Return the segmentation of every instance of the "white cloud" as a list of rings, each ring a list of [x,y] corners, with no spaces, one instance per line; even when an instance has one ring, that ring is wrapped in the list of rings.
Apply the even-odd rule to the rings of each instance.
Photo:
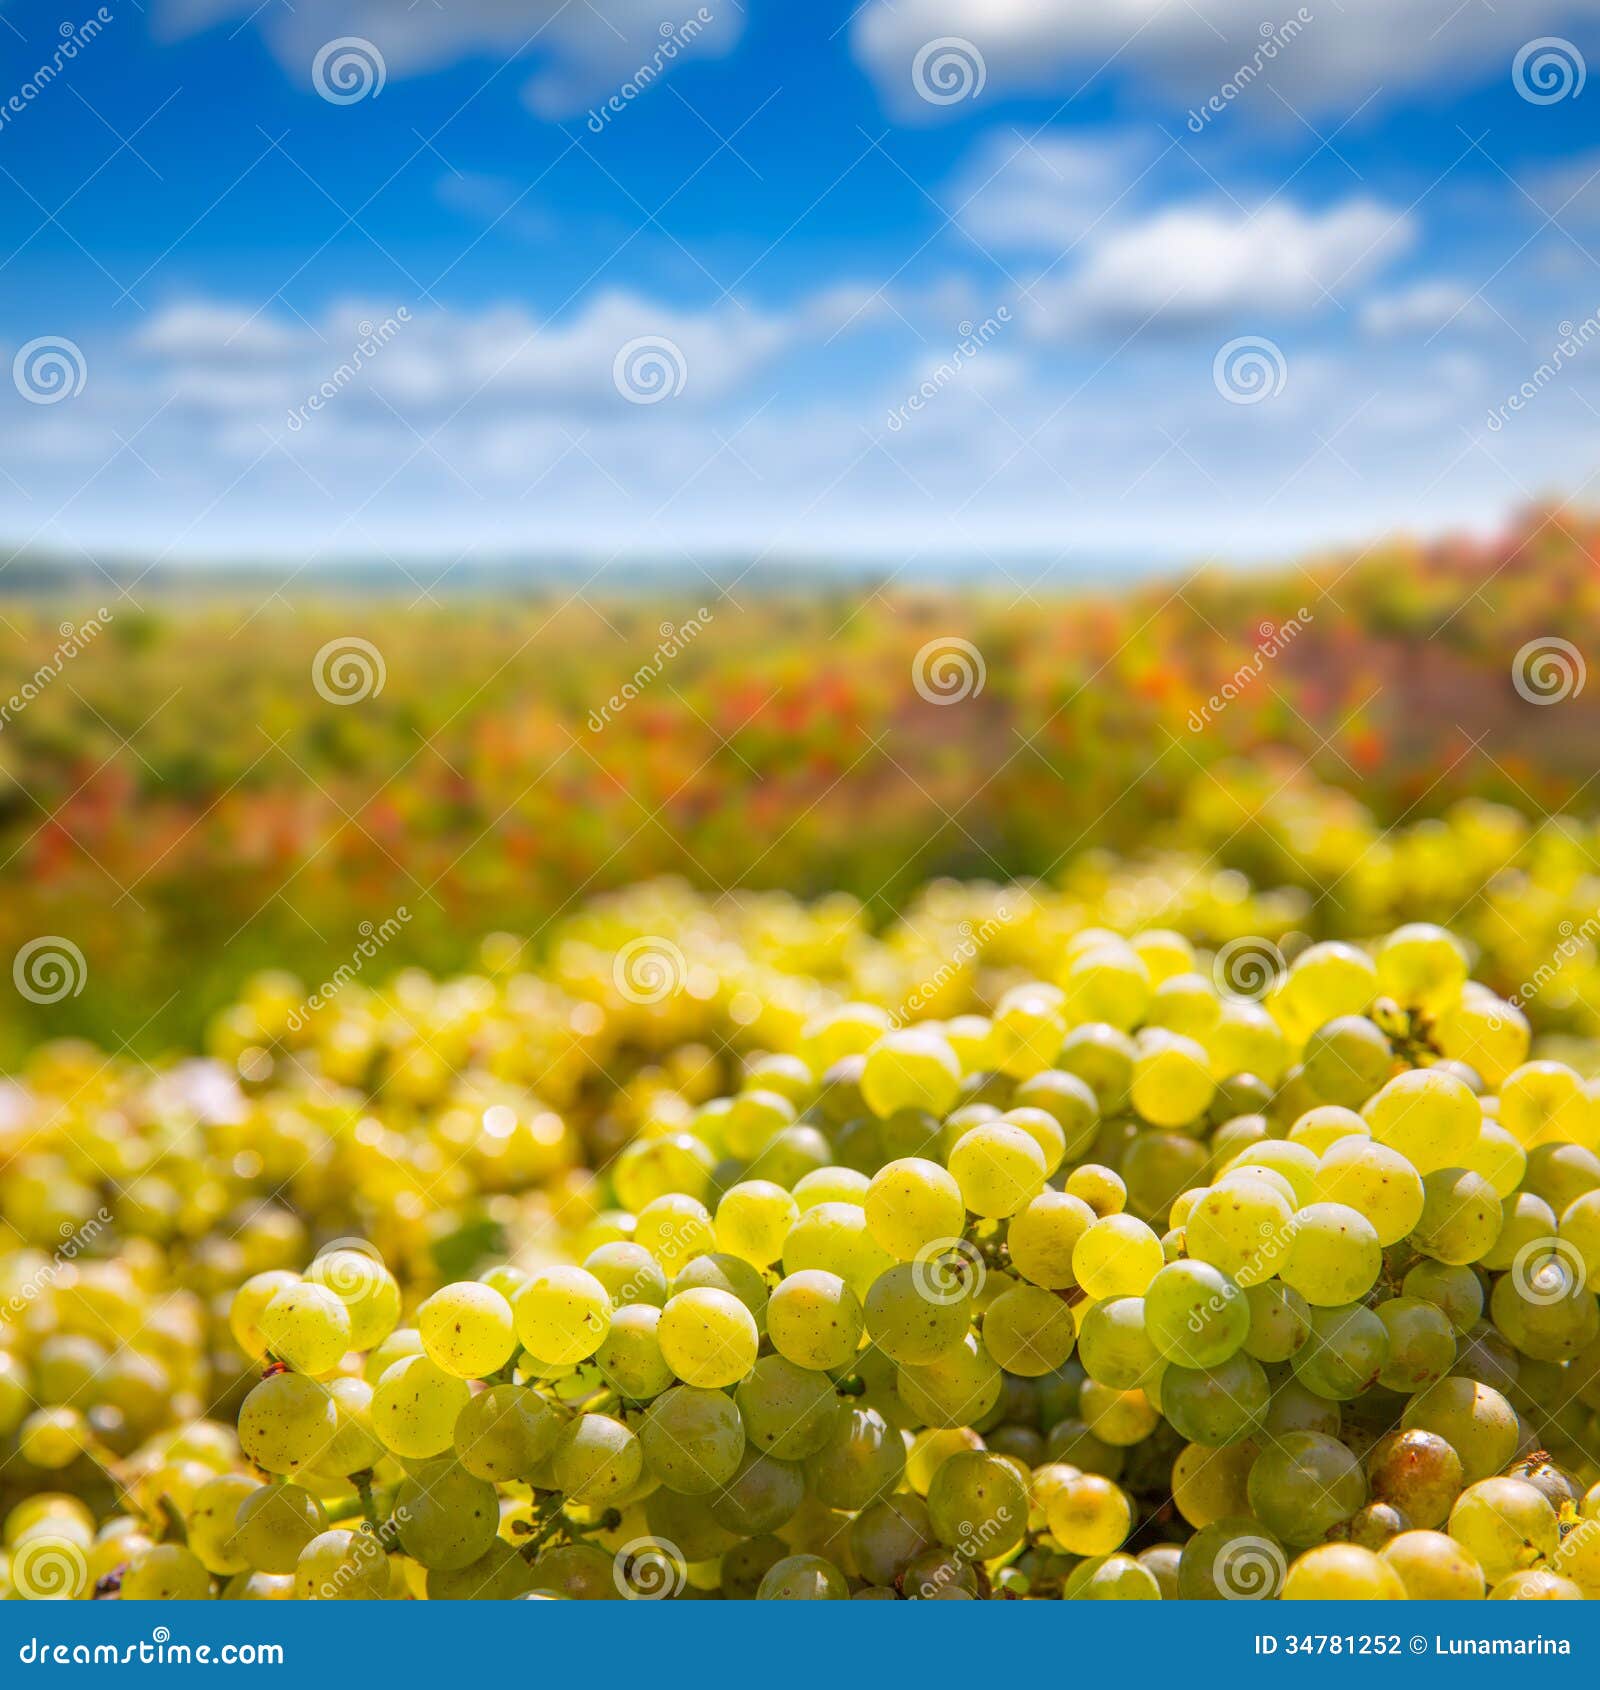
[[[1267,23],[1280,24],[1298,13],[1287,1],[1277,14],[1255,0],[1207,0],[1203,5],[1148,0],[871,0],[855,19],[852,38],[856,54],[874,75],[886,104],[906,118],[962,116],[985,102],[1019,90],[1070,96],[1085,84],[1135,68],[1186,105],[1203,102],[1241,67],[1253,64]],[[1567,24],[1592,41],[1600,0],[1498,0],[1494,7],[1451,0],[1407,0],[1402,14],[1391,0],[1343,0],[1335,6],[1309,0],[1310,21],[1267,62],[1260,76],[1292,101],[1322,106],[1410,88],[1443,88],[1464,74],[1505,76],[1517,47]],[[916,95],[910,74],[915,55],[929,41],[951,35],[971,42],[983,56],[987,85],[977,100],[931,106]],[[1257,87],[1238,102],[1239,109],[1282,111],[1277,101]]]
[[[1445,328],[1464,328],[1481,325],[1490,315],[1468,285],[1451,279],[1428,279],[1366,301],[1361,313],[1361,325],[1370,333],[1381,336],[1412,334],[1431,335]]]
[[[1135,329],[1150,320],[1167,325],[1218,322],[1247,311],[1270,317],[1304,314],[1333,301],[1409,246],[1416,232],[1408,217],[1363,198],[1319,212],[1306,212],[1290,204],[1269,204],[1253,214],[1207,205],[1178,206],[1109,230],[1089,242],[1081,265],[1059,282],[1049,281],[1034,290],[1034,327],[1061,334],[1096,328]]]
[[[542,118],[571,118],[606,96],[657,52],[664,26],[674,31],[697,17],[702,0],[675,0],[678,10],[660,0],[605,0],[602,8],[565,0],[451,0],[439,7],[426,0],[410,6],[398,0],[297,0],[293,7],[256,0],[161,0],[157,21],[167,35],[182,36],[233,18],[255,19],[278,58],[296,81],[309,87],[312,62],[319,48],[334,38],[355,36],[378,46],[389,78],[404,77],[482,54],[500,59],[525,57],[535,70],[527,90],[530,107]],[[742,32],[742,8],[728,0],[703,0],[710,22],[692,27],[676,56],[679,61],[728,52]]]
[[[1138,174],[1140,144],[1121,137],[1080,140],[1051,132],[1030,138],[1017,131],[1001,131],[988,136],[959,175],[945,200],[963,228],[982,244],[1010,250],[1059,250],[1073,243],[1100,220],[1116,213]]]
[[[261,311],[203,300],[191,300],[164,307],[134,337],[138,349],[158,356],[181,358],[197,355],[215,359],[246,360],[261,357],[269,359],[315,343],[314,335],[300,324],[277,321]]]

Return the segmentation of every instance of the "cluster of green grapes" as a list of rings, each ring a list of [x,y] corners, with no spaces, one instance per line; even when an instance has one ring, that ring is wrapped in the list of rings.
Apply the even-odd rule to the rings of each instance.
[[[967,1599],[1582,1598],[1600,1594],[1600,1085],[1531,1052],[1527,1019],[1470,976],[1467,950],[1445,929],[1414,923],[1371,945],[1311,944],[1252,999],[1225,990],[1229,971],[1173,930],[1063,932],[1049,979],[1013,979],[985,1012],[896,1018],[878,1002],[835,1001],[806,1016],[747,1014],[767,1035],[729,1093],[694,1100],[663,1085],[623,1146],[547,1222],[470,1278],[425,1277],[346,1237],[297,1270],[278,1264],[244,1278],[226,1316],[231,1343],[254,1367],[233,1426],[193,1415],[120,1455],[71,1403],[32,1411],[18,1433],[39,1468],[93,1462],[114,1500],[37,1491],[4,1523],[6,1579],[22,1593],[180,1597]],[[729,991],[692,929],[678,931],[682,993]],[[751,990],[747,951],[723,958],[737,995]]]

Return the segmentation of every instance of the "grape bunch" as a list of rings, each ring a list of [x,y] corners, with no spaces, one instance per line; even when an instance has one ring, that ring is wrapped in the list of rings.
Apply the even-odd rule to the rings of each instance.
[[[612,1208],[580,1204],[475,1278],[420,1279],[356,1240],[246,1278],[230,1301],[230,1338],[254,1368],[234,1429],[196,1416],[106,1470],[118,1497],[104,1519],[74,1495],[41,1492],[14,1506],[5,1526],[8,1579],[26,1595],[53,1554],[62,1594],[134,1597],[897,1600],[1426,1598],[1583,1599],[1600,1590],[1600,1086],[1532,1050],[1522,1010],[1472,979],[1465,947],[1443,928],[1413,923],[1370,945],[1315,943],[1241,993],[1234,969],[1172,930],[1064,932],[1051,979],[1014,978],[984,1014],[900,1019],[865,1001],[834,1002],[746,1061],[737,1090],[651,1116],[598,1174]],[[93,1447],[92,1428],[68,1405],[35,1410],[19,1433],[39,1465]]]

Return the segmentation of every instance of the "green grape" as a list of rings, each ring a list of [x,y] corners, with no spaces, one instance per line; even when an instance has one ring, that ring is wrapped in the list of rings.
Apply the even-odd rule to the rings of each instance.
[[[955,1349],[931,1363],[900,1368],[897,1381],[897,1392],[914,1425],[955,1427],[981,1423],[999,1399],[1002,1381],[1001,1370],[970,1332]]]
[[[1246,1287],[1244,1295],[1249,1312],[1249,1328],[1242,1346],[1245,1353],[1264,1363],[1290,1362],[1309,1338],[1311,1327],[1311,1308],[1298,1291],[1276,1279]]]
[[[1380,1089],[1391,1073],[1395,1061],[1388,1038],[1371,1020],[1361,1015],[1344,1015],[1323,1023],[1306,1040],[1302,1060],[1305,1081],[1319,1098],[1326,1103],[1357,1108]]]
[[[832,1382],[825,1373],[799,1367],[778,1354],[759,1358],[749,1376],[736,1387],[735,1400],[747,1435],[754,1446],[783,1460],[799,1460],[819,1449],[830,1433],[841,1407]]]
[[[942,1117],[958,1100],[962,1066],[946,1039],[925,1027],[887,1031],[868,1049],[860,1083],[863,1098],[873,1113],[883,1118],[901,1109],[923,1109]]]
[[[773,1183],[792,1189],[807,1173],[826,1166],[830,1159],[828,1142],[816,1128],[798,1124],[781,1132],[763,1152],[745,1170],[745,1178]]]
[[[1359,1013],[1368,1007],[1378,990],[1378,972],[1372,960],[1355,946],[1337,940],[1310,945],[1296,957],[1288,974],[1281,980],[1270,1003],[1285,1017],[1286,1023],[1306,1031],[1337,1015]]]
[[[967,1426],[925,1430],[914,1435],[907,1457],[907,1481],[916,1495],[925,1496],[936,1468],[950,1455],[962,1449],[981,1449],[985,1447],[983,1438]]]
[[[1303,1145],[1273,1138],[1253,1144],[1229,1159],[1222,1177],[1231,1179],[1235,1174],[1255,1178],[1274,1176],[1288,1186],[1287,1195],[1292,1204],[1303,1206],[1316,1200],[1316,1179],[1319,1159]]]
[[[300,1276],[288,1270],[274,1269],[254,1275],[243,1283],[234,1294],[229,1310],[229,1327],[235,1342],[247,1357],[257,1360],[265,1359],[267,1341],[260,1328],[260,1317],[278,1292],[300,1283]]]
[[[279,1289],[262,1311],[257,1322],[269,1352],[300,1373],[316,1376],[333,1372],[351,1344],[352,1326],[349,1311],[341,1300],[324,1286],[302,1282]]]
[[[1337,1438],[1342,1430],[1343,1416],[1338,1402],[1315,1395],[1292,1376],[1276,1385],[1263,1429],[1266,1434],[1277,1436],[1294,1431],[1314,1432]]]
[[[1189,1210],[1184,1223],[1187,1250],[1192,1257],[1221,1271],[1242,1287],[1258,1283],[1275,1273],[1292,1247],[1295,1228],[1291,1203],[1264,1179],[1233,1172],[1199,1198]]]
[[[1366,1295],[1375,1283],[1382,1266],[1381,1248],[1373,1225],[1358,1212],[1342,1204],[1321,1202],[1303,1207],[1294,1214],[1294,1233],[1279,1265],[1279,1276],[1315,1307],[1333,1307],[1353,1302]]]
[[[1261,1522],[1243,1513],[1219,1517],[1198,1529],[1181,1550],[1177,1574],[1178,1595],[1185,1600],[1262,1600],[1274,1598],[1281,1588],[1286,1562],[1282,1547]]]
[[[625,1401],[645,1403],[673,1385],[675,1377],[662,1352],[657,1333],[662,1311],[653,1305],[640,1303],[616,1309],[605,1340],[593,1361],[608,1385]]]
[[[295,1570],[295,1596],[304,1600],[374,1600],[389,1596],[390,1574],[387,1556],[378,1537],[368,1530],[353,1531],[337,1528],[322,1532],[308,1542],[299,1555]]]
[[[1060,992],[1054,988],[1038,984],[1006,993],[996,1007],[982,1061],[984,1067],[1009,1077],[1020,1079],[1049,1068],[1062,1043],[1066,1024],[1060,1009]]]
[[[1600,1185],[1600,1156],[1581,1145],[1540,1145],[1527,1154],[1523,1187],[1544,1199],[1559,1216],[1563,1216],[1572,1203]]]
[[[1469,1379],[1446,1377],[1410,1399],[1402,1414],[1401,1427],[1432,1432],[1454,1448],[1469,1484],[1503,1471],[1514,1458],[1520,1438],[1519,1423],[1510,1403],[1498,1391]]]
[[[1402,1282],[1402,1293],[1429,1301],[1441,1308],[1458,1332],[1468,1333],[1482,1317],[1484,1305],[1482,1284],[1470,1267],[1426,1260],[1417,1263],[1407,1272]]]
[[[958,1285],[953,1292],[922,1263],[899,1262],[878,1276],[869,1290],[863,1307],[869,1338],[893,1360],[903,1364],[927,1363],[949,1351],[967,1332],[971,1302]]]
[[[668,1489],[688,1496],[712,1493],[729,1479],[737,1469],[745,1449],[746,1428],[735,1402],[722,1392],[678,1385],[656,1398],[637,1425],[637,1434],[646,1471]]]
[[[1095,1210],[1077,1197],[1063,1191],[1045,1190],[1010,1220],[1007,1240],[1014,1270],[1029,1282],[1051,1290],[1069,1288],[1076,1284],[1072,1268],[1072,1256],[1079,1240],[1097,1218]]]
[[[458,1461],[468,1473],[492,1482],[527,1481],[550,1455],[563,1427],[560,1418],[535,1391],[515,1383],[500,1383],[477,1394],[460,1410],[453,1428],[453,1443]]]
[[[1248,1512],[1247,1479],[1260,1446],[1248,1440],[1221,1448],[1187,1443],[1172,1462],[1170,1485],[1173,1502],[1182,1518],[1197,1529],[1212,1522]]]
[[[747,1447],[735,1472],[725,1485],[706,1500],[709,1514],[715,1524],[738,1536],[755,1536],[778,1531],[796,1515],[806,1494],[806,1476],[801,1464],[783,1461]],[[672,1537],[687,1553],[691,1552],[680,1537]]]
[[[1032,1378],[1054,1372],[1070,1357],[1075,1341],[1075,1323],[1069,1306],[1050,1292],[1030,1284],[1018,1284],[1000,1294],[988,1307],[984,1315],[982,1333],[984,1348],[1007,1373]],[[895,1357],[899,1360],[934,1359],[930,1357]]]
[[[828,1507],[855,1511],[898,1487],[905,1471],[905,1445],[898,1430],[889,1426],[881,1414],[872,1408],[847,1407],[831,1421],[827,1439],[804,1460],[804,1476],[811,1494]]]
[[[1510,1133],[1486,1116],[1476,1143],[1465,1158],[1464,1166],[1489,1180],[1502,1200],[1512,1196],[1521,1185],[1527,1171],[1529,1158]]]
[[[1162,1412],[1175,1431],[1188,1441],[1222,1446],[1239,1441],[1258,1431],[1267,1412],[1271,1393],[1262,1365],[1241,1353],[1214,1367],[1197,1369],[1173,1365],[1160,1378],[1160,1400]]]
[[[1080,1404],[1083,1420],[1092,1435],[1107,1445],[1118,1447],[1140,1444],[1154,1432],[1160,1423],[1160,1412],[1142,1389],[1118,1390],[1089,1379],[1082,1387]],[[991,1446],[1000,1449],[999,1432],[991,1434]]]
[[[733,1295],[717,1289],[693,1289],[671,1296],[661,1312],[656,1333],[663,1357],[679,1379],[685,1383],[711,1389],[734,1384],[748,1373],[760,1346],[757,1325],[747,1308]]]
[[[1196,1039],[1203,1038],[1214,1026],[1220,1014],[1220,1006],[1211,982],[1203,975],[1189,970],[1170,975],[1157,984],[1151,998],[1144,1025],[1158,1027]]]
[[[159,1544],[144,1550],[130,1561],[121,1578],[120,1599],[130,1601],[207,1600],[212,1594],[212,1580],[203,1563],[188,1548],[175,1544]],[[387,1583],[387,1569],[385,1565],[385,1587]]]
[[[1192,1369],[1221,1365],[1240,1350],[1250,1329],[1250,1306],[1234,1281],[1225,1273],[1201,1260],[1178,1260],[1161,1267],[1144,1292],[1144,1326],[1150,1341],[1163,1359]]]
[[[1100,1114],[1117,1115],[1126,1107],[1137,1049],[1127,1034],[1103,1022],[1089,1022],[1072,1029],[1060,1042],[1054,1067],[1085,1082],[1094,1092]]]
[[[335,1433],[336,1415],[334,1403],[326,1387],[302,1374],[280,1373],[264,1379],[252,1388],[239,1411],[238,1433],[241,1450],[251,1462],[270,1473],[291,1474],[316,1462]]]
[[[915,1494],[898,1493],[869,1505],[855,1516],[850,1533],[851,1556],[861,1576],[872,1586],[889,1587],[903,1574],[911,1560],[934,1546],[935,1539],[928,1504]],[[724,1591],[729,1587],[725,1564]]]
[[[633,1242],[647,1250],[670,1278],[691,1258],[716,1249],[716,1234],[711,1214],[699,1199],[680,1193],[666,1193],[646,1204],[637,1215]]]
[[[644,1458],[639,1438],[621,1421],[600,1413],[582,1413],[561,1432],[549,1460],[556,1485],[573,1502],[604,1505],[631,1491],[642,1475]]]
[[[1485,1597],[1485,1577],[1475,1558],[1452,1538],[1438,1531],[1429,1529],[1405,1531],[1387,1543],[1379,1553],[1401,1579],[1408,1597],[1415,1600],[1477,1600]]]
[[[1043,1109],[1020,1106],[1008,1110],[1001,1118],[1004,1124],[1018,1127],[1034,1139],[1044,1159],[1047,1178],[1053,1175],[1061,1165],[1065,1155],[1066,1141],[1065,1134],[1053,1116]]]
[[[782,1260],[785,1275],[815,1269],[840,1276],[861,1299],[878,1275],[893,1264],[893,1258],[875,1242],[868,1231],[865,1213],[860,1204],[828,1201],[802,1213],[785,1242]]]
[[[1440,1169],[1462,1167],[1479,1138],[1482,1114],[1477,1098],[1462,1081],[1437,1069],[1407,1070],[1386,1083],[1362,1110],[1376,1141],[1401,1153],[1423,1177]]]
[[[262,1486],[251,1490],[238,1505],[234,1520],[234,1541],[247,1566],[273,1575],[293,1574],[302,1548],[327,1527],[327,1514],[317,1497],[297,1484],[285,1483]]]
[[[1376,1303],[1372,1312],[1383,1322],[1388,1334],[1388,1354],[1378,1379],[1387,1388],[1410,1396],[1451,1372],[1456,1358],[1456,1335],[1446,1314],[1434,1304],[1420,1298],[1401,1296]]]
[[[616,1569],[614,1557],[591,1543],[575,1543],[546,1548],[539,1555],[533,1567],[535,1591],[548,1591],[551,1595],[568,1600],[617,1600]]]
[[[1498,1119],[1503,1128],[1524,1146],[1592,1141],[1588,1128],[1589,1101],[1579,1077],[1567,1064],[1551,1061],[1534,1061],[1521,1065],[1501,1082],[1498,1093]]]
[[[821,1371],[845,1366],[856,1354],[865,1328],[860,1303],[847,1283],[839,1275],[815,1270],[806,1270],[786,1276],[770,1295],[767,1311],[768,1336],[779,1354],[800,1367]]]
[[[1132,1217],[1118,1214],[1099,1219],[1084,1231],[1073,1250],[1073,1271],[1077,1282],[1090,1297],[1098,1300],[1119,1295],[1141,1295],[1165,1263],[1159,1238],[1148,1226]]]
[[[478,1559],[459,1569],[432,1568],[427,1573],[425,1588],[428,1601],[473,1600],[509,1600],[523,1596],[534,1587],[535,1572],[513,1546],[496,1537]]]
[[[371,1404],[371,1423],[378,1440],[392,1453],[410,1459],[426,1459],[442,1455],[452,1447],[455,1422],[471,1396],[465,1382],[445,1372],[425,1355],[402,1358],[386,1371],[374,1389]]]
[[[1040,1192],[1045,1182],[1045,1158],[1036,1141],[1023,1129],[1003,1122],[991,1122],[972,1127],[952,1148],[948,1161],[949,1171],[956,1181],[966,1208],[987,1219],[1008,1218],[1026,1207]]]
[[[1465,1265],[1479,1260],[1493,1248],[1502,1225],[1502,1209],[1499,1197],[1487,1179],[1458,1167],[1435,1170],[1424,1177],[1424,1209],[1411,1235],[1412,1245],[1423,1254],[1452,1265]]]
[[[579,1268],[556,1267],[539,1270],[518,1295],[513,1308],[517,1338],[529,1353],[550,1367],[581,1362],[594,1354],[605,1339],[613,1309],[605,1288],[595,1276]]]
[[[1373,1551],[1348,1543],[1328,1543],[1311,1548],[1297,1558],[1285,1576],[1281,1593],[1282,1600],[1404,1600],[1407,1593],[1403,1583],[1392,1567]]]
[[[948,1547],[960,1549],[976,1560],[993,1561],[1022,1541],[1027,1531],[1029,1504],[1027,1487],[1012,1462],[991,1452],[962,1452],[951,1455],[936,1471],[927,1496],[927,1515],[937,1541]]]
[[[1545,1568],[1533,1568],[1510,1573],[1488,1592],[1490,1600],[1585,1600],[1585,1593],[1577,1583]]]
[[[966,1220],[960,1189],[951,1174],[935,1163],[918,1157],[889,1162],[873,1176],[863,1201],[867,1226],[876,1243],[898,1261],[911,1261],[929,1244],[960,1236]]]
[[[1128,1497],[1113,1481],[1096,1474],[1084,1473],[1063,1483],[1050,1498],[1047,1515],[1050,1534],[1067,1553],[1086,1556],[1108,1555],[1119,1549],[1132,1527],[1132,1509]]]
[[[742,1302],[757,1323],[758,1331],[763,1327],[768,1297],[767,1287],[761,1272],[739,1257],[720,1253],[698,1255],[690,1260],[670,1283],[671,1296],[693,1289],[712,1289],[728,1293]]]
[[[1399,927],[1379,944],[1376,955],[1378,991],[1407,1006],[1441,1009],[1455,1003],[1468,976],[1467,956],[1459,941],[1442,927],[1420,921]]]
[[[1451,1509],[1447,1533],[1475,1558],[1490,1583],[1554,1555],[1561,1539],[1558,1518],[1548,1499],[1534,1486],[1519,1478],[1491,1477],[1468,1484]]]
[[[451,1458],[421,1463],[396,1487],[394,1516],[400,1545],[405,1553],[428,1569],[460,1570],[480,1558],[494,1541],[499,1521],[499,1499],[493,1485],[467,1472]]]
[[[351,1319],[350,1349],[369,1351],[395,1329],[401,1313],[401,1291],[396,1279],[369,1247],[354,1248],[332,1248],[318,1255],[305,1270],[305,1279],[334,1293],[344,1304]]]
[[[1310,1432],[1288,1432],[1263,1448],[1250,1471],[1248,1493],[1252,1513],[1283,1543],[1297,1547],[1315,1543],[1331,1529],[1352,1517],[1367,1501],[1366,1481],[1356,1457],[1333,1437]]]
[[[766,1571],[790,1554],[789,1546],[776,1536],[768,1534],[738,1541],[721,1559],[721,1589],[725,1600],[754,1600]]]
[[[371,1410],[374,1388],[363,1379],[340,1377],[327,1381],[327,1389],[334,1408],[334,1435],[323,1448],[312,1469],[317,1476],[329,1476],[340,1479],[375,1466],[386,1453],[373,1428]]]
[[[236,1515],[243,1501],[257,1490],[256,1482],[242,1475],[224,1474],[205,1482],[194,1494],[185,1522],[188,1547],[212,1574],[227,1575],[245,1570],[251,1563],[236,1539]]]
[[[1600,1189],[1574,1199],[1562,1212],[1557,1226],[1545,1228],[1543,1235],[1555,1234],[1568,1253],[1573,1254],[1582,1265],[1585,1276],[1589,1282],[1600,1285]],[[1512,1262],[1499,1260],[1512,1227],[1511,1216],[1513,1209],[1508,1205],[1506,1228],[1486,1264],[1494,1267],[1509,1266]],[[1555,1214],[1543,1200],[1530,1193],[1520,1193],[1515,1203],[1541,1204],[1544,1212]]]
[[[1090,1149],[1099,1125],[1100,1110],[1095,1091],[1085,1079],[1061,1069],[1046,1069],[1020,1080],[1012,1097],[1015,1106],[1044,1110],[1055,1119],[1063,1134],[1063,1160],[1076,1161]]]
[[[1337,1402],[1354,1400],[1378,1381],[1390,1354],[1390,1330],[1375,1312],[1358,1303],[1339,1307],[1314,1307],[1311,1311],[1311,1329],[1306,1342],[1292,1360],[1294,1378],[1314,1395]]]
[[[1160,1371],[1164,1361],[1148,1329],[1145,1298],[1121,1297],[1090,1305],[1082,1320],[1077,1345],[1079,1359],[1090,1378],[1120,1391],[1138,1388]]]
[[[1584,1273],[1554,1241],[1531,1246],[1525,1259],[1496,1282],[1490,1301],[1490,1313],[1495,1325],[1523,1356],[1559,1364],[1581,1353],[1600,1336],[1600,1307]]]
[[[806,1213],[824,1203],[842,1203],[862,1208],[870,1185],[869,1175],[852,1167],[829,1165],[809,1171],[795,1185],[793,1195],[799,1213]],[[870,1120],[857,1125],[867,1125],[873,1130],[875,1143],[878,1123]]]
[[[719,1200],[715,1214],[715,1229],[718,1248],[765,1270],[780,1258],[786,1236],[800,1215],[797,1202],[784,1188],[769,1181],[746,1180],[731,1187]]]
[[[1143,1131],[1134,1139],[1121,1161],[1121,1173],[1127,1189],[1129,1209],[1139,1217],[1153,1222],[1159,1217],[1168,1215],[1173,1202],[1203,1178],[1211,1158],[1201,1142],[1179,1132]]]
[[[1430,1529],[1442,1525],[1464,1485],[1463,1465],[1452,1446],[1437,1434],[1419,1429],[1387,1433],[1367,1455],[1365,1467],[1372,1499],[1393,1505],[1415,1527]]]
[[[653,1255],[641,1245],[627,1241],[614,1241],[599,1246],[584,1259],[583,1268],[601,1284],[614,1310],[638,1304],[662,1307],[667,1297],[667,1276]]]
[[[1130,1084],[1130,1098],[1139,1115],[1154,1126],[1175,1128],[1202,1117],[1215,1096],[1215,1082],[1206,1048],[1191,1038],[1157,1031],[1142,1039],[1133,1066]]]
[[[754,1158],[785,1128],[794,1123],[796,1116],[795,1106],[788,1097],[771,1090],[753,1088],[730,1099],[728,1108],[722,1119],[722,1137],[729,1154],[742,1160]]]
[[[501,1294],[488,1286],[467,1281],[445,1286],[423,1302],[417,1312],[417,1324],[426,1355],[445,1372],[462,1379],[481,1379],[500,1370],[515,1352],[517,1341],[511,1306]]]
[[[1080,1416],[1052,1424],[1046,1440],[1047,1463],[1068,1465],[1078,1471],[1095,1473],[1104,1477],[1115,1479],[1121,1476],[1127,1463],[1126,1452],[1121,1448],[1107,1444],[1093,1433]]]
[[[1334,1145],[1350,1138],[1370,1140],[1370,1129],[1364,1119],[1351,1108],[1324,1104],[1308,1109],[1295,1120],[1288,1133],[1288,1141],[1302,1146],[1319,1158],[1323,1158]]]
[[[375,1385],[390,1365],[408,1355],[421,1355],[423,1351],[420,1335],[414,1328],[396,1328],[369,1352],[364,1363],[362,1376],[369,1385]]]
[[[775,1563],[762,1578],[757,1594],[759,1600],[847,1600],[850,1594],[848,1581],[835,1565],[822,1557],[802,1554],[789,1556]]]
[[[1424,1204],[1424,1181],[1402,1154],[1376,1142],[1351,1136],[1335,1142],[1323,1155],[1316,1174],[1317,1201],[1344,1205],[1357,1211],[1371,1223],[1382,1246],[1388,1247],[1406,1238],[1422,1215]]]
[[[1082,1201],[1097,1218],[1106,1218],[1125,1210],[1127,1193],[1125,1184],[1114,1170],[1097,1163],[1082,1163],[1069,1174],[1063,1186],[1064,1193]]]

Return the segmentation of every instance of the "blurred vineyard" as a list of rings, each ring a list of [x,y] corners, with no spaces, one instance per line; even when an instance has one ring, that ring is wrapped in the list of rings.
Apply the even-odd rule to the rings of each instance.
[[[1278,894],[1281,935],[1373,934],[1403,915],[1447,921],[1476,940],[1488,983],[1512,991],[1600,906],[1595,827],[1600,690],[1567,683],[1559,702],[1536,701],[1513,683],[1517,652],[1552,634],[1587,653],[1600,633],[1600,520],[1541,510],[1492,543],[1401,544],[1270,573],[1206,573],[1104,597],[926,596],[899,584],[854,597],[709,596],[701,603],[333,599],[261,606],[224,595],[108,597],[104,630],[63,661],[61,628],[95,607],[20,598],[3,605],[0,700],[14,699],[0,730],[0,953],[8,959],[41,934],[68,938],[86,960],[81,992],[45,1005],[8,997],[4,1053],[69,1032],[147,1052],[195,1042],[208,1019],[260,968],[293,969],[308,989],[352,966],[385,975],[413,961],[440,973],[477,965],[485,936],[509,932],[544,954],[593,894],[670,874],[700,887],[850,893],[879,926],[929,877],[1038,878],[1089,896],[1105,918],[1157,920],[1185,887],[1217,942],[1229,939],[1230,868]],[[355,636],[379,654],[383,686],[357,702],[331,702],[312,682],[319,651]],[[916,684],[932,642],[969,641],[983,682],[943,700]],[[1570,968],[1546,995],[1542,1020],[1587,1031],[1586,970]]]

